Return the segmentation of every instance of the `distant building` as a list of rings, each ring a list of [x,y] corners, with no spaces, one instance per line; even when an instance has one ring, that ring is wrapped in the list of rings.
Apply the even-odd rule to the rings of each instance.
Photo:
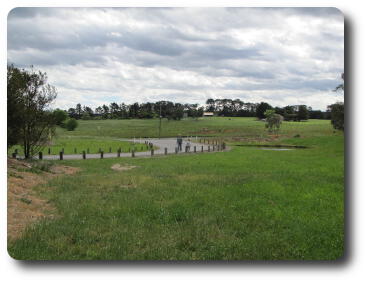
[[[203,117],[213,117],[214,115],[214,113],[212,112],[204,112],[203,115]]]

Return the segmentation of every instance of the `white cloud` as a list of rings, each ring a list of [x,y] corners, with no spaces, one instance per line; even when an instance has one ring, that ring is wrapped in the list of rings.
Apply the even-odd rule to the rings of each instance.
[[[336,96],[331,90],[340,83],[340,74],[344,68],[344,24],[342,15],[337,9],[319,8],[277,8],[273,9],[241,8],[129,9],[67,8],[19,8],[12,11],[8,20],[8,61],[20,66],[34,65],[38,69],[48,72],[50,83],[56,86],[59,94],[54,106],[67,108],[79,103],[95,107],[112,101],[128,103],[160,100],[165,99],[179,102],[202,103],[208,98],[237,98],[253,102],[267,101],[275,106],[283,106],[291,104],[306,104],[316,109],[325,109],[327,105],[341,99],[341,95]]]

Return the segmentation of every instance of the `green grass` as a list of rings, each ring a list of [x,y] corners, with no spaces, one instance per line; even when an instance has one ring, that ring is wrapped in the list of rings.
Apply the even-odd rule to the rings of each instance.
[[[190,118],[179,121],[169,121],[162,118],[162,128],[161,137],[174,137],[178,135],[188,136],[229,137],[235,136],[254,137],[263,136],[267,134],[265,130],[265,123],[254,118],[250,118],[234,117],[230,118],[222,117],[207,117],[196,120]],[[71,132],[61,128],[58,129],[58,135],[62,137],[66,135],[71,136],[89,136],[112,137],[128,138],[137,137],[158,137],[158,132],[159,119],[132,119],[130,120],[102,120],[86,121],[80,120],[78,128]],[[333,131],[329,120],[309,120],[306,122],[283,122],[281,129],[281,134],[287,136],[292,137],[297,134],[302,134],[303,137],[316,135],[330,135]]]
[[[99,150],[104,151],[106,154],[111,148],[111,152],[116,152],[120,147],[122,152],[130,152],[130,150],[135,149],[135,151],[147,151],[147,145],[138,143],[135,144],[131,142],[114,140],[113,138],[90,137],[86,137],[70,136],[63,135],[55,137],[50,145],[46,146],[42,149],[43,154],[48,154],[48,149],[50,149],[50,154],[57,154],[64,149],[64,154],[75,154],[73,153],[81,154],[84,150],[86,153],[89,148],[89,153],[99,153]],[[8,153],[14,152],[16,148],[21,155],[22,151],[21,146],[14,146],[8,150]]]
[[[83,170],[73,176],[67,176],[54,179],[48,184],[37,188],[37,192],[56,206],[60,217],[52,220],[44,220],[29,228],[21,239],[8,244],[9,255],[17,259],[73,259],[180,260],[334,260],[343,256],[344,246],[344,136],[340,133],[334,133],[328,121],[310,121],[303,123],[285,123],[282,143],[307,146],[309,148],[286,151],[267,151],[254,147],[233,146],[231,151],[206,154],[173,155],[167,157],[64,161],[58,163],[79,167]],[[259,136],[264,134],[263,123],[247,119],[225,119],[215,118],[204,123],[218,129],[231,122],[238,124],[238,134]],[[95,134],[91,128],[91,122],[82,123],[74,135]],[[109,168],[116,163],[140,166],[132,170],[117,172]],[[97,121],[99,125],[121,124],[126,121]],[[125,135],[111,129],[110,136]],[[184,134],[187,129],[183,126],[179,133]],[[298,132],[302,138],[291,138]]]
[[[137,143],[141,140],[144,141],[144,137],[154,138],[158,137],[158,131],[159,119],[132,119],[130,120],[90,120],[88,121],[80,120],[78,128],[74,131],[68,131],[62,128],[57,128],[56,135],[49,146],[45,146],[43,150],[43,154],[48,154],[48,149],[51,148],[51,154],[57,154],[64,148],[64,154],[75,154],[75,148],[77,153],[81,154],[83,150],[89,149],[91,153],[98,153],[100,148],[105,152],[109,152],[110,147],[113,153],[121,146],[123,152],[127,152],[135,146],[132,143],[115,140],[119,138],[136,138]],[[241,137],[249,139],[249,142],[256,143],[260,142],[268,136],[264,122],[251,118],[234,117],[230,118],[220,117],[205,117],[197,120],[189,118],[178,121],[169,121],[163,118],[161,137],[175,137],[179,135],[186,136],[213,137],[229,138],[236,137]],[[306,122],[283,122],[280,133],[282,138],[291,138],[297,135],[303,137],[310,137],[316,135],[332,135],[333,131],[329,120],[309,120]],[[21,155],[22,151],[21,146],[14,146],[7,151],[9,156],[16,148]],[[139,144],[136,144],[136,151],[145,151],[146,149]]]

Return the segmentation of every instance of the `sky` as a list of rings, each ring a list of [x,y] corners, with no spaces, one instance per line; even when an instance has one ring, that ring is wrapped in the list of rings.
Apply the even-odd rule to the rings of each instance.
[[[342,82],[341,75],[344,71],[344,19],[342,13],[334,8],[191,8],[15,8],[8,14],[8,45],[7,62],[26,69],[30,66],[47,73],[49,83],[57,88],[58,95],[52,107],[66,109],[80,103],[92,108],[113,102],[129,104],[167,100],[175,102],[204,104],[207,99],[227,98],[240,99],[246,102],[267,102],[274,106],[280,106],[306,104],[316,110],[326,110],[327,105],[343,100],[343,94],[334,92],[334,88]]]

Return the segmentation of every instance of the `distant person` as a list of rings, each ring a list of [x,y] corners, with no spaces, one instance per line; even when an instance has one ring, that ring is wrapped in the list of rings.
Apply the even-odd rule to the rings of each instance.
[[[178,150],[181,151],[182,151],[182,141],[183,141],[181,136],[180,135],[177,139]]]
[[[186,152],[190,152],[191,142],[190,144],[190,139],[189,139],[186,144]]]

